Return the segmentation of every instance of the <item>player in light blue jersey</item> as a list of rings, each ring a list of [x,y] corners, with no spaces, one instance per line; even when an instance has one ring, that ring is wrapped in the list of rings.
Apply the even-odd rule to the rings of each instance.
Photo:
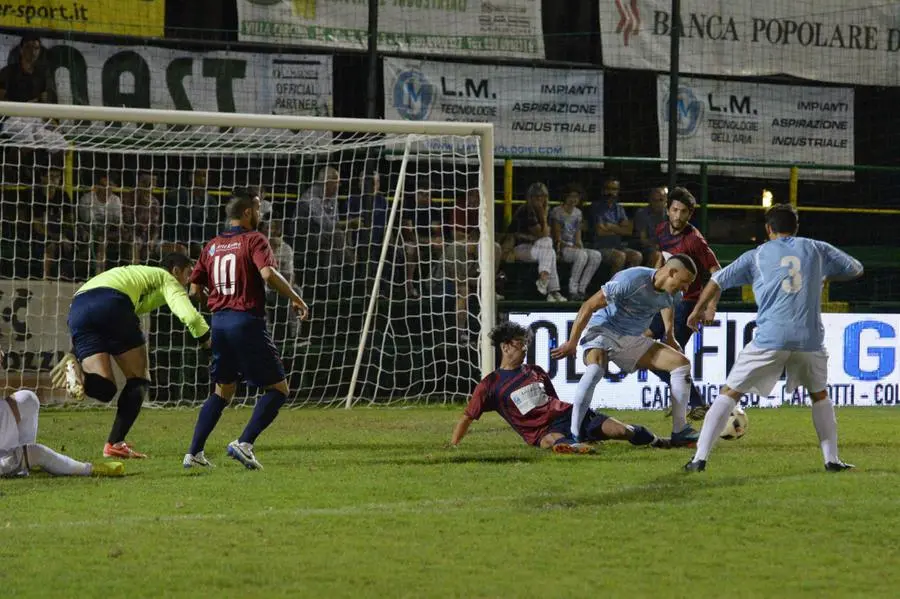
[[[756,336],[741,352],[726,380],[725,385],[705,417],[695,457],[684,467],[688,471],[704,471],[709,453],[742,394],[751,393],[767,396],[784,371],[787,375],[787,391],[803,386],[811,396],[813,422],[818,435],[827,471],[841,471],[854,467],[842,462],[838,456],[836,420],[832,403],[827,396],[827,354],[824,344],[824,329],[821,317],[821,294],[824,281],[844,281],[860,277],[864,271],[861,263],[828,243],[796,236],[799,217],[791,205],[778,205],[766,212],[766,229],[770,241],[745,253],[724,269],[715,273],[703,292],[688,320],[689,326],[696,329],[699,323],[713,320],[722,290],[751,283],[758,305]]]
[[[686,412],[692,386],[689,363],[674,335],[674,307],[696,277],[697,269],[692,259],[684,254],[678,254],[668,259],[660,269],[634,267],[619,272],[595,294],[583,303],[576,317],[568,340],[550,353],[554,359],[575,355],[579,338],[584,348],[585,372],[580,380],[573,401],[571,433],[576,442],[582,420],[589,407],[596,386],[607,371],[608,362],[613,361],[624,374],[641,368],[670,372],[673,401],[673,430],[671,442],[673,446],[691,446],[697,443],[698,433],[686,423]],[[661,343],[645,335],[653,318],[658,313],[662,314],[665,331],[665,342]]]

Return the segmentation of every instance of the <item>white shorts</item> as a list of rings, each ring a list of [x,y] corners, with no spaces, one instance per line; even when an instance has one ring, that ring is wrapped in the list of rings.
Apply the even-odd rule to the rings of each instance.
[[[730,388],[743,393],[755,393],[762,396],[768,396],[783,373],[787,373],[786,390],[792,392],[801,385],[810,393],[816,393],[826,389],[827,381],[827,367],[828,355],[825,350],[809,351],[776,350],[759,348],[751,341],[740,353],[727,378],[726,385]]]
[[[585,350],[594,349],[601,349],[607,352],[609,359],[617,365],[623,373],[629,373],[635,370],[638,362],[650,349],[657,342],[651,338],[643,336],[634,336],[618,335],[606,329],[594,328],[588,328],[582,336],[581,343]]]

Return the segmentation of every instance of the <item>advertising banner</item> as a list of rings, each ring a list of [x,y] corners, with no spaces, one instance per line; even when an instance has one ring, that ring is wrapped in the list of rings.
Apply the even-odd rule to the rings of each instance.
[[[751,2],[712,0],[682,0],[679,16],[671,15],[671,0],[599,0],[599,17],[604,64],[609,67],[662,71],[669,71],[670,36],[676,23],[681,24],[679,71],[692,74],[741,77],[785,74],[816,81],[865,85],[900,86],[900,4],[881,0],[818,0],[799,4],[780,0],[758,0]]]
[[[30,28],[145,37],[164,37],[165,9],[165,0],[79,0],[74,2],[63,0],[20,0],[16,2],[0,3],[0,26],[15,28]]]
[[[541,158],[590,158],[603,156],[603,73],[597,70],[554,69],[454,63],[386,58],[384,64],[385,117],[389,119],[488,122],[495,124],[495,155],[511,156],[539,163]],[[566,163],[554,162],[562,167]]]
[[[677,100],[679,158],[698,159],[795,163],[804,164],[854,165],[854,91],[849,88],[832,88],[754,83],[693,78],[682,78],[679,84]],[[668,125],[669,83],[667,75],[657,78],[659,135],[661,156],[666,156],[669,130]],[[710,166],[710,174],[767,178],[789,178],[790,168],[773,168]],[[853,179],[853,171],[803,169],[804,178],[847,180]],[[699,166],[678,167],[688,172],[698,172]]]
[[[900,372],[897,361],[900,348],[900,314],[824,314],[825,345],[829,354],[828,369],[828,394],[836,406],[900,406]],[[707,401],[713,401],[740,351],[753,337],[756,315],[752,313],[719,313],[716,322],[692,337],[684,350],[691,362],[694,381]],[[534,312],[530,313],[510,313],[509,319],[532,329],[536,335],[525,359],[546,369],[561,399],[571,401],[584,368],[581,347],[575,357],[553,362],[549,356],[550,344],[558,345],[566,340],[577,313]],[[640,371],[623,376],[612,363],[609,374],[596,388],[592,404],[596,408],[645,409],[664,409],[670,404],[669,387],[650,372]],[[768,396],[745,395],[741,404],[750,407],[775,407],[783,405],[808,405],[810,401],[805,388],[788,393],[783,378]]]
[[[380,0],[378,8],[378,50],[382,52],[449,55],[492,58],[499,57],[544,59],[541,7],[542,0]],[[368,42],[368,1],[361,0],[238,0],[239,40],[249,41],[359,50],[366,50]]]

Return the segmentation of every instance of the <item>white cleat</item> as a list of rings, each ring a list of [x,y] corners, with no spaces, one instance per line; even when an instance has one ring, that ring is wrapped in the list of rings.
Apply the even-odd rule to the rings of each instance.
[[[248,469],[260,470],[264,468],[257,460],[253,452],[253,446],[252,444],[235,440],[228,444],[227,448],[227,452],[229,456],[243,464]]]
[[[183,461],[183,467],[186,469],[190,469],[195,467],[208,468],[212,468],[215,466],[205,457],[203,449],[196,454],[185,454]]]

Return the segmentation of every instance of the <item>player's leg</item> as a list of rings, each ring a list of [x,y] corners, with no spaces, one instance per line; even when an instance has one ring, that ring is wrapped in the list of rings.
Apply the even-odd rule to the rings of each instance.
[[[127,380],[118,398],[116,415],[103,454],[108,457],[133,458],[145,458],[145,455],[134,450],[125,440],[139,414],[144,401],[148,394],[150,383],[148,351],[146,343],[142,343],[140,346],[131,348],[113,357]]]
[[[683,350],[693,332],[686,324],[687,319],[695,303],[691,302],[682,302],[676,305],[674,316],[674,329],[675,337]],[[692,384],[688,406],[691,410],[688,416],[693,420],[702,420],[705,414],[705,402],[696,385]],[[654,339],[661,340],[665,337],[664,325],[661,316],[658,312],[651,321],[650,330]],[[663,382],[671,386],[670,372],[663,370],[651,370]],[[671,408],[666,412],[666,416],[670,416],[672,412]]]
[[[686,471],[703,471],[709,455],[725,426],[729,416],[745,393],[755,392],[766,395],[771,391],[783,371],[789,352],[761,349],[752,342],[741,351],[730,372],[722,389],[705,416],[697,445],[697,450],[691,461],[684,466]]]
[[[609,359],[608,354],[604,349],[597,347],[590,347],[588,341],[584,355],[585,371],[578,383],[572,402],[573,408],[573,415],[570,430],[570,435],[575,441],[579,440],[584,418],[589,409],[596,387],[606,373]]]
[[[668,443],[641,425],[627,424],[598,412],[589,411],[583,427],[584,437],[589,441],[601,441],[609,439],[616,440],[626,440],[635,446],[649,445],[655,447],[668,447]]]
[[[846,464],[840,460],[838,452],[836,417],[833,404],[827,395],[827,364],[828,356],[826,351],[808,352],[797,351],[790,354],[785,366],[787,377],[787,390],[792,391],[801,385],[808,391],[812,401],[812,418],[823,456],[826,470],[830,472],[838,472],[853,468],[852,464]]]
[[[104,462],[95,464],[78,461],[41,444],[32,443],[22,446],[24,466],[29,470],[38,468],[52,475],[59,476],[124,476],[124,465],[120,462]]]
[[[697,441],[697,433],[687,423],[687,407],[693,385],[690,372],[690,363],[685,355],[655,340],[637,362],[637,368],[642,369],[661,370],[669,373],[672,402],[672,419],[673,423],[672,444],[676,446],[691,445]]]
[[[36,442],[36,438],[38,427],[40,404],[39,399],[35,393],[29,390],[22,389],[13,394],[12,398],[16,405],[19,417],[18,427],[18,445],[24,445]]]

